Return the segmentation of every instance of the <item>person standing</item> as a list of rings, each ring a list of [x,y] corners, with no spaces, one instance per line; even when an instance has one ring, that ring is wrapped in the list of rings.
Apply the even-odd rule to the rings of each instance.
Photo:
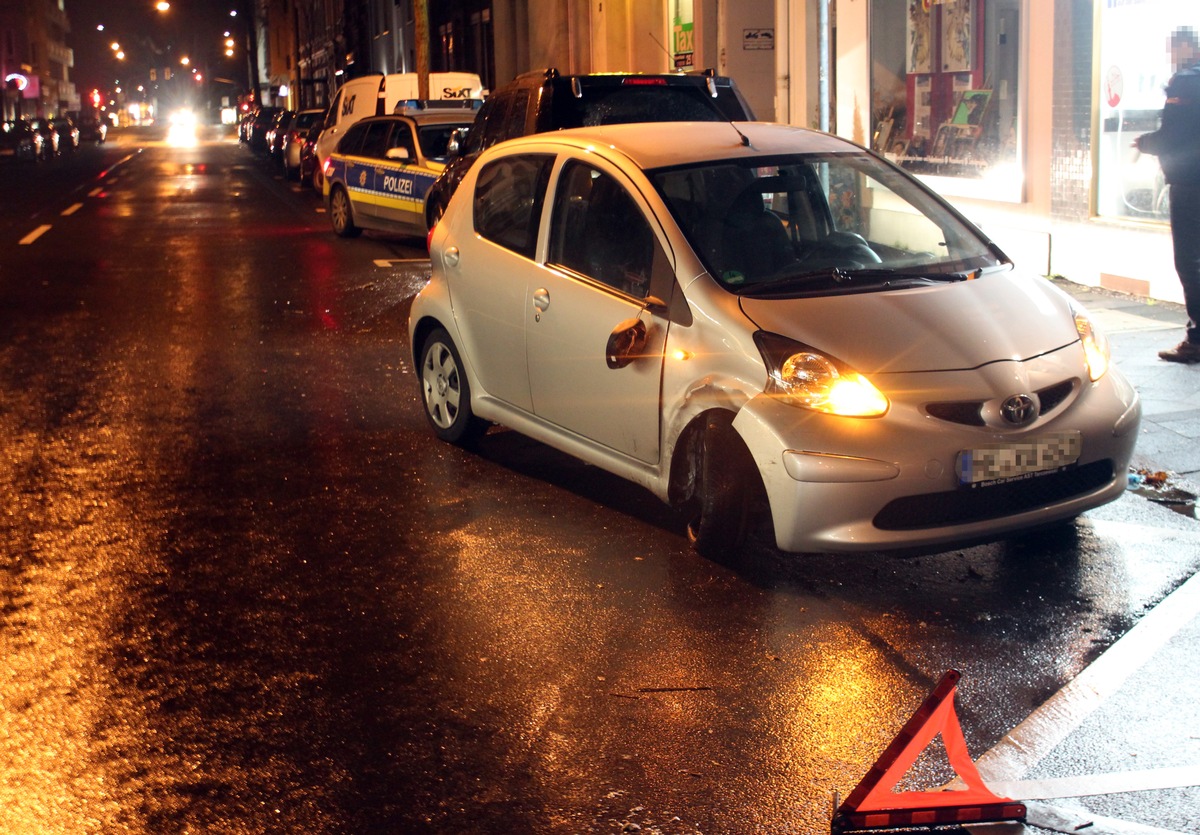
[[[1169,189],[1170,215],[1175,265],[1182,285],[1188,317],[1187,338],[1175,347],[1159,352],[1160,358],[1171,362],[1200,363],[1200,40],[1192,27],[1180,27],[1170,35],[1169,44],[1174,73],[1166,87],[1166,98],[1159,130],[1140,136],[1134,144],[1139,151],[1158,156]]]

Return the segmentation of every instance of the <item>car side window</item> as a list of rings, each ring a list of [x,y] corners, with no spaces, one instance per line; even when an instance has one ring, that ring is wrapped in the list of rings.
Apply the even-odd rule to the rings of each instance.
[[[351,127],[344,135],[337,145],[336,149],[338,153],[345,155],[358,154],[368,125],[363,123],[359,123]]]
[[[529,102],[529,95],[524,91],[519,91],[513,98],[505,122],[507,129],[504,133],[503,140],[524,136]]]
[[[480,136],[479,150],[482,151],[507,138],[507,115],[514,97],[510,94],[497,96],[491,112],[483,126]]]
[[[532,155],[508,155],[489,163],[480,170],[476,183],[473,204],[474,230],[485,239],[528,258],[534,258],[540,218],[550,172],[554,159],[552,155]]]
[[[365,135],[362,146],[358,153],[362,156],[376,158],[383,158],[388,148],[388,136],[392,125],[388,121],[370,123]]]
[[[573,161],[565,165],[558,182],[550,240],[549,261],[637,298],[645,298],[649,293],[656,267],[666,263],[665,256],[644,214],[627,190],[613,177],[583,162]]]
[[[408,160],[411,162],[416,162],[416,157],[414,144],[412,136],[412,131],[407,122],[397,122],[393,124],[392,129],[387,145],[387,149],[402,148],[406,149],[408,153]]]
[[[336,126],[344,90],[339,89],[336,93],[334,98],[325,115],[323,124],[325,128]]]

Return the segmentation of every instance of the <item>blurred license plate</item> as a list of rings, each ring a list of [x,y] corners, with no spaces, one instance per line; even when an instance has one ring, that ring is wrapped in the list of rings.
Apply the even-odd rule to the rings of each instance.
[[[1060,469],[1075,463],[1081,454],[1081,435],[1079,431],[1067,431],[1040,436],[1019,442],[994,444],[959,452],[957,470],[961,485],[978,485],[986,483],[1000,483]]]

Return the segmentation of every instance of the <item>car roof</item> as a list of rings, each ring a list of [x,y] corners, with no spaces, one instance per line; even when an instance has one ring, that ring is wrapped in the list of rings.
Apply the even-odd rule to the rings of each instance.
[[[642,169],[652,169],[724,159],[753,158],[794,153],[842,153],[862,151],[859,147],[833,135],[795,126],[756,122],[655,122],[586,127],[532,135],[506,141],[495,148],[512,152],[523,146],[542,146],[558,143],[584,149],[606,146],[626,156]]]

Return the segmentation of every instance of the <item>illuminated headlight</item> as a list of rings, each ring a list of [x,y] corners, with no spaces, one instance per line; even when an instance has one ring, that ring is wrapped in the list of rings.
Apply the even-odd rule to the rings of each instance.
[[[830,414],[848,417],[877,417],[886,413],[889,407],[888,399],[863,375],[834,358],[817,350],[780,336],[759,331],[754,336],[767,366],[769,378],[767,392],[790,404]]]
[[[1094,382],[1100,379],[1107,372],[1110,362],[1110,349],[1108,341],[1104,334],[1096,328],[1089,315],[1082,307],[1072,305],[1072,311],[1075,327],[1079,334],[1090,379]]]

